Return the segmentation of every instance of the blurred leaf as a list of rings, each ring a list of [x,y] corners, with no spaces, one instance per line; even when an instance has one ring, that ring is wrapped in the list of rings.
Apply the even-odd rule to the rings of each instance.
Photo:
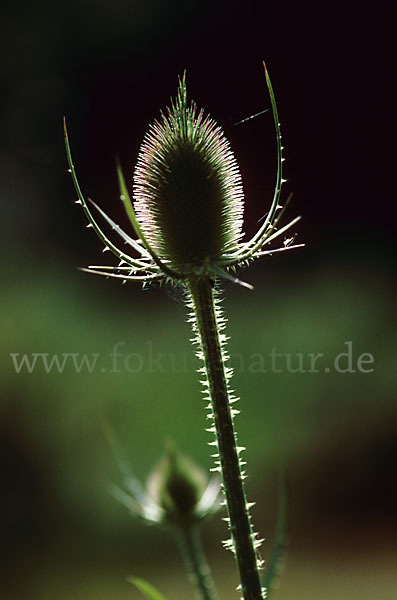
[[[132,577],[134,576],[130,576],[126,579],[131,583],[149,600],[166,600],[164,596],[157,591],[153,586],[146,581],[140,578]]]
[[[289,507],[287,487],[285,478],[283,478],[280,485],[280,496],[275,539],[271,553],[267,563],[262,584],[266,588],[268,600],[270,600],[271,593],[276,587],[278,577],[280,576],[285,566],[288,541],[288,515]]]

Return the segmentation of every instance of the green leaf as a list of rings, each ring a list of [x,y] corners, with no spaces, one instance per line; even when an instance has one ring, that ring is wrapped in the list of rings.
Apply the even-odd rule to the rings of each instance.
[[[159,592],[150,584],[145,580],[131,576],[126,579],[131,583],[149,600],[166,600],[164,596]]]
[[[120,197],[124,205],[128,217],[133,227],[136,234],[157,265],[161,268],[164,273],[170,277],[180,279],[180,275],[165,265],[159,258],[151,246],[144,234],[140,226],[130,197],[128,191],[125,180],[120,163],[117,159],[116,167],[117,165],[117,173],[120,191]]]
[[[125,180],[120,163],[119,163],[118,158],[116,163],[117,169],[117,173],[120,191],[120,198],[122,201],[128,217],[133,227],[136,234],[142,241],[146,249],[147,247],[147,241],[142,231],[136,216],[131,199],[129,195]]]
[[[262,583],[267,591],[267,599],[270,600],[272,591],[275,586],[275,582],[282,572],[285,564],[288,542],[288,524],[289,502],[286,477],[281,478],[280,487],[280,497],[275,539],[273,547],[267,563]]]

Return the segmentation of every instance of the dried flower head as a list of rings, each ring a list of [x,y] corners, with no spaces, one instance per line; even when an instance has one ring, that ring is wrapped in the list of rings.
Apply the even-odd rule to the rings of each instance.
[[[68,161],[78,198],[89,220],[89,226],[93,227],[105,246],[117,256],[120,262],[118,266],[89,266],[87,271],[111,277],[142,282],[186,281],[193,275],[199,277],[214,274],[251,287],[237,279],[234,274],[237,268],[254,259],[300,246],[292,244],[293,238],[284,242],[283,247],[270,249],[269,245],[297,222],[299,217],[282,227],[277,228],[284,209],[279,203],[282,183],[282,152],[280,126],[274,95],[269,76],[265,66],[265,73],[276,131],[277,151],[277,176],[273,201],[261,227],[248,242],[242,241],[243,194],[241,178],[236,160],[221,129],[214,120],[187,100],[185,76],[180,79],[178,93],[165,114],[149,128],[140,150],[134,176],[134,205],[131,201],[121,168],[118,164],[118,175],[122,201],[137,237],[133,239],[91,201],[93,206],[119,236],[134,252],[130,254],[125,253],[109,240],[97,223],[80,189],[72,160],[66,126],[64,130]]]

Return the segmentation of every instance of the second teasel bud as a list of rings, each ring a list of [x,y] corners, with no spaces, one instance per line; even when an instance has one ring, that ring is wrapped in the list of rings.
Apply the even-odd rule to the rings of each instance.
[[[170,448],[155,468],[149,478],[147,486],[148,495],[164,512],[166,521],[183,527],[190,526],[204,516],[200,509],[200,503],[208,485],[208,479],[204,471],[197,466],[188,458],[174,448]]]

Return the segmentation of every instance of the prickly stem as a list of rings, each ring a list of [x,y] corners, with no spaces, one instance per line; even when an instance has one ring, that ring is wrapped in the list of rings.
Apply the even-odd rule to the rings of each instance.
[[[200,532],[198,526],[186,528],[180,532],[178,538],[187,569],[191,579],[197,590],[197,597],[203,600],[217,600],[217,596],[207,562],[202,548]]]
[[[238,447],[233,423],[233,410],[230,403],[234,400],[228,382],[232,371],[225,366],[227,358],[223,347],[225,339],[221,331],[224,325],[217,297],[217,292],[213,289],[211,280],[207,277],[199,278],[192,276],[189,281],[190,298],[193,326],[200,349],[199,355],[204,361],[206,378],[205,383],[208,393],[210,416],[214,422],[215,442],[210,443],[216,446],[219,456],[216,469],[221,472],[231,540],[225,544],[234,552],[240,576],[242,596],[246,600],[259,600],[264,597],[259,574],[259,562],[256,549],[258,544],[252,529],[244,484],[244,477],[239,456],[241,449]]]

